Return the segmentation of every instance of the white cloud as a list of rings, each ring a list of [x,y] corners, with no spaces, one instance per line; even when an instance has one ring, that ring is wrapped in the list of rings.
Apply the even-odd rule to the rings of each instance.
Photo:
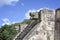
[[[7,5],[14,5],[20,0],[0,0],[0,6]]]
[[[29,14],[31,11],[30,9],[27,13],[26,11],[25,18],[25,19],[29,19],[30,18]]]
[[[22,6],[24,6],[24,3],[21,3]]]
[[[13,24],[17,23],[15,22],[15,21],[11,23]]]
[[[11,24],[19,23],[19,21],[13,21]]]
[[[43,8],[41,8],[37,10],[37,9],[28,10],[25,14],[25,19],[30,19],[29,13],[32,12],[38,12],[43,9],[50,9],[46,7]]]
[[[25,15],[25,19],[30,19],[30,15],[28,14],[31,12],[35,12],[40,10],[36,10],[34,9],[32,10],[28,10]]]
[[[10,20],[8,18],[4,18],[3,20],[2,18],[3,24],[1,25],[6,25],[4,24],[10,25]]]
[[[11,22],[8,18],[4,18],[3,20],[2,18],[3,23],[2,26],[6,24],[9,25],[14,24],[19,22],[17,21],[15,21]]]

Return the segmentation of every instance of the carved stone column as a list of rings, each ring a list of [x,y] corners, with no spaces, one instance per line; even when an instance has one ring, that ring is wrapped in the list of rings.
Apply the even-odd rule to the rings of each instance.
[[[56,8],[55,15],[55,32],[54,35],[55,33],[54,40],[60,40],[60,8],[58,8],[57,10]]]

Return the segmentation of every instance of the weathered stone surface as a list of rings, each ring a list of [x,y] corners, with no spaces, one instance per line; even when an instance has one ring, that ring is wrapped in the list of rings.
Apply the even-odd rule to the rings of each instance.
[[[20,29],[21,32],[25,29],[28,24],[20,24],[21,30]]]
[[[56,9],[55,13],[56,15],[55,18],[56,16],[55,21],[56,19],[55,24],[55,40],[60,40],[60,8],[59,8],[57,9]]]
[[[42,20],[40,24],[39,22],[39,24],[35,26],[34,31],[33,28],[31,32],[30,30],[30,33],[26,34],[28,35],[22,40],[54,40],[54,31],[55,19],[55,15],[54,10],[43,9],[42,11],[41,9],[41,20]]]
[[[38,21],[39,22],[39,19],[40,19],[41,22],[35,25],[35,26],[33,26],[34,28],[31,28],[31,30],[24,36],[23,40],[60,40],[60,9],[58,11],[55,12],[55,10],[44,9],[40,10],[40,12],[37,12],[37,13],[41,13],[40,16],[36,14],[35,12],[33,13],[35,16],[31,16],[32,18],[39,18],[39,19],[37,19]],[[27,28],[27,31],[28,31],[28,29],[30,29],[31,26],[28,26],[29,28]],[[39,17],[41,17],[41,19]],[[34,23],[32,24],[33,25]],[[34,13],[35,13],[35,14]],[[23,27],[22,27],[23,28]],[[25,31],[24,31],[25,32]],[[25,33],[24,34],[25,34]],[[23,35],[23,34],[22,34]]]

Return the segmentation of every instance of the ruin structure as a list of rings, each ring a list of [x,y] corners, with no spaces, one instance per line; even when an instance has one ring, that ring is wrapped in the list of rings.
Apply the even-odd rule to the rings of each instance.
[[[35,12],[30,12],[30,17],[34,22],[33,22],[27,26],[24,30],[25,31],[22,31],[18,38],[15,40],[60,40],[60,8],[56,9],[57,10],[52,10],[44,8],[40,10]],[[35,20],[36,21],[34,21],[34,20]]]

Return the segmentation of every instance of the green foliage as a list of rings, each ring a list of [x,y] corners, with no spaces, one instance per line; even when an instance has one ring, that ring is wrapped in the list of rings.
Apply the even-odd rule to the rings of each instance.
[[[11,40],[15,37],[18,32],[15,30],[15,26],[17,26],[21,24],[28,24],[33,20],[27,19],[24,20],[24,21],[20,23],[16,23],[11,25],[5,25],[1,27],[3,28],[0,28],[0,40]]]
[[[21,24],[28,24],[33,20],[29,19],[25,19],[22,23],[21,21]]]
[[[6,25],[4,25],[4,27],[3,25],[1,29],[0,27],[0,40],[12,40],[17,33],[17,32],[14,28],[14,27]]]
[[[14,27],[20,25],[22,23],[16,23],[11,25],[14,26]]]

